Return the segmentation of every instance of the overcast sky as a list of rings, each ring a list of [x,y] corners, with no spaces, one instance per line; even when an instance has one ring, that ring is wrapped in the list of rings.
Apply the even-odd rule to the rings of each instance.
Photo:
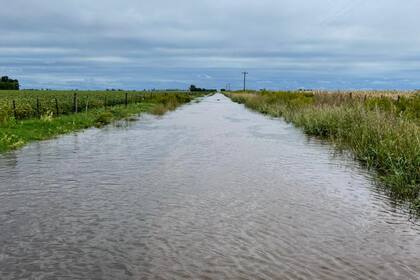
[[[24,88],[89,88],[93,89],[114,88],[136,89],[151,88],[184,88],[192,83],[198,86],[220,88],[229,82],[233,88],[241,88],[241,71],[249,71],[249,86],[253,88],[420,88],[420,0],[198,0],[22,0],[14,0],[0,6],[0,75],[7,75],[19,79]]]

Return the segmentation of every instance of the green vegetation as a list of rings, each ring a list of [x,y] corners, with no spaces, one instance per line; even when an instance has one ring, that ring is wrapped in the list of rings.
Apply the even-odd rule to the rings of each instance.
[[[164,100],[167,96],[172,95],[185,96],[187,92],[160,92],[156,91],[152,92],[141,92],[131,91],[127,92],[121,91],[66,91],[23,90],[19,91],[0,91],[0,123],[6,121],[11,118],[18,120],[33,118],[39,118],[44,115],[51,114],[55,116],[72,114],[78,112],[82,112],[87,110],[111,106],[128,104],[142,102],[159,102]]]
[[[377,171],[381,180],[387,187],[391,195],[399,199],[407,199],[413,202],[414,206],[420,209],[420,95],[413,93],[362,93],[358,92],[336,93],[290,92],[266,92],[250,93],[228,93],[227,95],[234,101],[245,104],[247,107],[272,116],[281,117],[299,127],[303,128],[307,134],[330,138],[338,147],[350,149],[358,160]]]
[[[195,85],[191,85],[189,88],[190,92],[204,92],[213,93],[217,91],[216,89],[208,89],[196,87]]]
[[[8,76],[4,76],[0,78],[0,90],[19,90],[19,84],[18,80],[11,79],[10,80]]]
[[[0,104],[4,105],[0,109],[0,152],[18,148],[31,141],[48,139],[58,135],[95,126],[99,127],[110,123],[115,120],[122,119],[143,112],[147,112],[160,115],[190,101],[200,95],[183,92],[156,92],[152,93],[138,92],[93,92],[58,91],[28,91],[16,92],[8,91],[0,94]],[[15,110],[13,106],[13,99],[15,104]],[[77,113],[73,113],[76,107]]]

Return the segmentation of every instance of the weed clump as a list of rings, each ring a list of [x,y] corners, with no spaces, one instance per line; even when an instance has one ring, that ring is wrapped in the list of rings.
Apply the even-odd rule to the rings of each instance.
[[[111,112],[107,111],[106,111],[99,114],[95,121],[95,126],[99,127],[102,126],[106,125],[110,123],[112,123],[111,122],[113,118],[113,114]]]

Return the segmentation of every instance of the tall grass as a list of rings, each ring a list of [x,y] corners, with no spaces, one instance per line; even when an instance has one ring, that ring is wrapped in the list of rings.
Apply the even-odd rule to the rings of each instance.
[[[265,92],[261,93],[229,93],[228,95],[231,99],[257,111],[274,116],[281,117],[301,128],[308,134],[323,137],[329,138],[340,147],[350,149],[358,160],[362,162],[368,167],[376,170],[382,182],[387,186],[390,193],[398,198],[411,200],[416,208],[420,208],[420,95],[413,94],[396,96],[397,93],[386,96],[369,95],[369,93],[359,94],[339,94],[307,92],[303,93],[293,92]]]

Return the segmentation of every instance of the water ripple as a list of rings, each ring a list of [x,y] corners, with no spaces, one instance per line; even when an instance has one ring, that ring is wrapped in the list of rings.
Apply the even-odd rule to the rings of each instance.
[[[327,143],[308,137],[289,124],[254,113],[220,95],[215,95],[159,118],[143,115],[136,122],[87,131],[29,145],[23,149],[0,156],[0,279],[420,279],[420,225],[371,181],[374,176],[362,168],[347,153],[337,153]]]

